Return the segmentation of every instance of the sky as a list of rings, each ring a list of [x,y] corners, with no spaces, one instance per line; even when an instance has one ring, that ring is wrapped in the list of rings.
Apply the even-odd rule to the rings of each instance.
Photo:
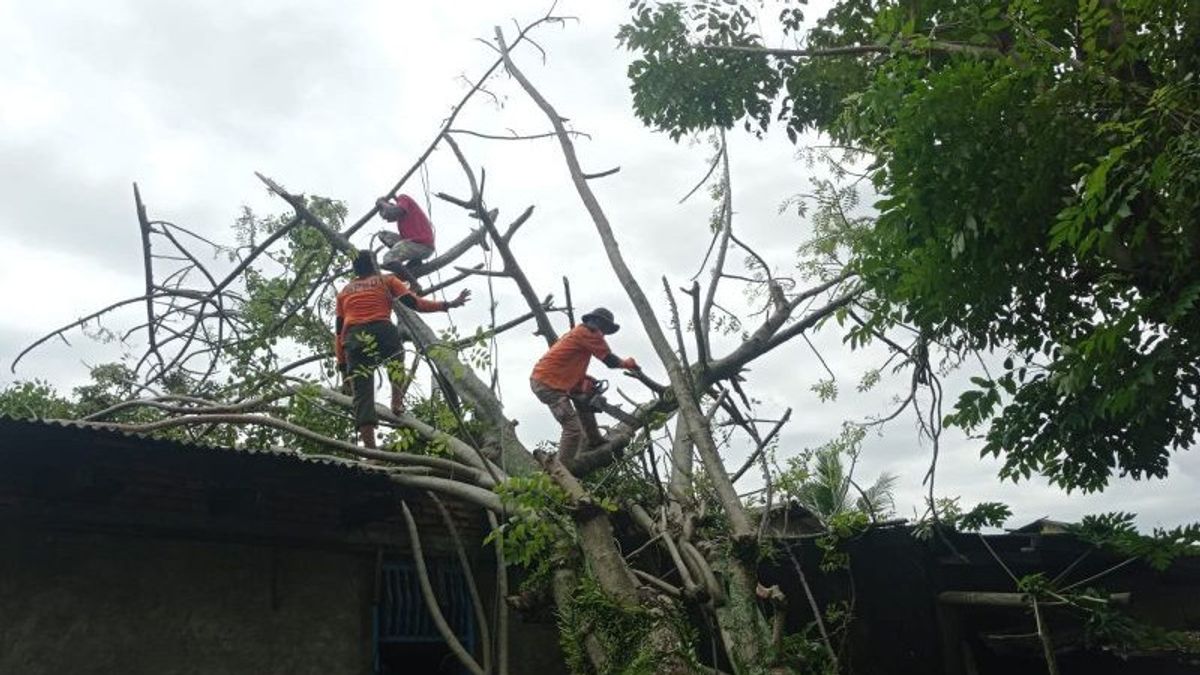
[[[365,212],[426,147],[466,87],[495,57],[482,38],[545,14],[549,3],[533,1],[424,3],[259,0],[221,6],[176,0],[114,0],[103,3],[0,1],[0,165],[0,351],[0,384],[40,377],[65,390],[87,379],[87,366],[120,357],[119,345],[93,343],[82,333],[40,349],[9,374],[11,359],[34,338],[109,303],[142,293],[141,252],[131,184],[137,181],[152,218],[169,220],[221,241],[232,242],[231,226],[244,205],[263,215],[287,210],[253,176],[259,170],[293,191],[344,199],[353,218]],[[702,194],[678,203],[705,171],[710,148],[702,138],[676,142],[643,126],[633,113],[625,71],[631,58],[614,40],[628,3],[563,0],[555,12],[578,20],[541,27],[534,36],[545,55],[529,45],[517,50],[517,62],[574,128],[591,136],[576,143],[584,171],[621,170],[591,184],[611,220],[623,253],[665,324],[661,277],[677,288],[690,284],[708,245],[707,222],[713,204]],[[611,307],[625,328],[609,340],[617,354],[635,356],[660,382],[667,379],[610,268],[553,141],[508,142],[461,136],[459,142],[472,163],[487,170],[487,200],[505,222],[532,204],[536,212],[514,241],[514,250],[538,293],[561,295],[561,277],[569,275],[577,307]],[[949,428],[942,439],[937,495],[960,496],[965,506],[986,500],[1005,501],[1013,510],[1012,527],[1045,515],[1065,520],[1114,509],[1139,513],[1142,526],[1172,525],[1195,519],[1194,496],[1200,486],[1200,459],[1193,452],[1176,455],[1167,481],[1116,480],[1104,494],[1066,494],[1037,478],[1016,484],[997,481],[998,461],[979,458],[980,441]],[[888,378],[865,394],[855,390],[861,375],[884,359],[878,350],[850,351],[834,326],[811,337],[841,390],[836,402],[821,402],[810,387],[828,372],[804,341],[782,347],[754,364],[747,377],[764,418],[794,411],[780,438],[780,458],[834,438],[843,422],[885,413],[905,382]],[[779,206],[820,176],[779,133],[760,139],[735,130],[729,134],[735,228],[782,276],[795,273],[796,248],[809,230],[803,219]],[[868,482],[881,472],[898,474],[898,515],[909,516],[922,504],[931,450],[907,414],[867,438],[856,476]],[[528,390],[527,374],[545,344],[520,328],[502,337],[497,355],[504,403],[527,445],[558,435],[554,421]],[[491,134],[546,132],[548,124],[515,83],[501,73],[465,110],[455,126]],[[465,181],[451,153],[443,147],[428,162],[427,182],[415,178],[404,189],[429,207],[443,247],[467,233],[472,222],[458,208],[427,196],[427,191],[467,196]],[[474,303],[448,317],[434,316],[430,325],[468,332],[487,319],[487,282],[473,278]],[[500,319],[524,313],[519,295],[502,280],[493,285]],[[718,297],[723,305],[746,308],[747,300],[728,283]],[[592,371],[635,397],[643,393],[595,365]],[[970,373],[954,373],[946,379],[951,400]],[[108,319],[113,328],[135,325],[136,310]],[[753,470],[737,487],[749,491],[761,482]],[[741,445],[729,449],[730,463],[739,464],[747,449]],[[477,249],[462,264],[483,261]]]

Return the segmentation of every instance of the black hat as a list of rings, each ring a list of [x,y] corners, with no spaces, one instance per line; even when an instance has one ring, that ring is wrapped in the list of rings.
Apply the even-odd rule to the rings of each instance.
[[[605,334],[612,334],[616,332],[620,329],[619,325],[615,323],[613,313],[608,309],[601,307],[594,310],[582,316],[580,321],[593,323]]]

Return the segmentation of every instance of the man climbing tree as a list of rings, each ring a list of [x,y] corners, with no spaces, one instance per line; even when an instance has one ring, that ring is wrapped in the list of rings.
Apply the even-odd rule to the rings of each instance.
[[[420,287],[416,277],[406,263],[420,261],[432,255],[435,249],[435,238],[431,222],[417,203],[408,194],[401,194],[393,200],[381,197],[376,203],[382,218],[386,221],[395,223],[397,231],[383,230],[379,231],[379,237],[389,249],[384,255],[381,267],[399,276],[413,288],[420,292]]]
[[[393,360],[402,357],[403,349],[398,331],[390,320],[393,297],[417,312],[438,312],[461,306],[470,298],[470,291],[465,289],[451,302],[431,301],[417,295],[402,281],[392,274],[380,274],[376,267],[373,254],[367,250],[360,250],[353,262],[354,279],[338,293],[336,301],[336,354],[339,367],[352,384],[354,418],[363,445],[368,448],[376,448],[375,431],[378,422],[374,398],[374,369],[380,365],[388,366]],[[388,369],[391,385],[391,410],[398,415],[403,409],[401,373]]]
[[[564,335],[538,360],[532,372],[530,382],[532,391],[542,403],[546,404],[562,428],[558,449],[563,462],[569,465],[574,457],[583,450],[582,444],[592,445],[602,441],[590,410],[577,410],[571,398],[571,394],[587,394],[594,382],[585,375],[590,359],[593,355],[610,368],[638,370],[639,366],[633,358],[622,359],[612,352],[603,336],[613,334],[620,329],[611,311],[605,308],[598,308],[582,317],[580,324]]]
[[[179,226],[151,218],[135,192],[144,256],[147,294],[108,306],[52,332],[24,352],[130,304],[145,305],[146,320],[128,333],[144,336],[145,352],[130,368],[137,393],[74,423],[140,433],[180,430],[205,435],[215,428],[245,447],[289,446],[338,455],[351,466],[362,458],[397,466],[387,480],[486,509],[497,554],[496,594],[507,598],[507,566],[519,563],[558,606],[564,648],[575,672],[616,673],[644,672],[689,673],[729,663],[736,674],[811,671],[813,647],[803,636],[785,641],[783,613],[761,605],[757,553],[773,544],[735,485],[747,471],[726,465],[730,441],[745,443],[767,473],[766,450],[789,414],[776,421],[747,394],[744,374],[759,357],[801,339],[860,295],[858,280],[845,273],[808,288],[773,278],[769,262],[736,267],[735,245],[756,256],[746,239],[734,235],[727,160],[722,158],[720,214],[708,284],[694,283],[685,291],[693,301],[696,359],[689,358],[670,280],[663,278],[676,339],[673,349],[649,300],[619,250],[616,234],[589,184],[563,120],[523,74],[510,53],[525,33],[505,37],[497,31],[498,59],[464,98],[410,170],[387,194],[397,193],[437,147],[449,147],[462,165],[468,197],[438,196],[476,214],[484,227],[421,267],[431,270],[453,265],[476,246],[491,246],[501,265],[460,266],[447,286],[477,275],[510,279],[529,311],[508,321],[493,320],[463,340],[440,334],[400,307],[405,330],[422,350],[440,387],[444,378],[465,403],[462,418],[449,420],[426,407],[400,417],[380,410],[378,423],[400,430],[416,443],[384,454],[348,443],[357,424],[365,445],[374,445],[373,369],[400,349],[387,305],[433,312],[465,302],[465,292],[452,303],[431,303],[416,296],[403,281],[380,273],[352,239],[377,210],[347,224],[345,207],[336,201],[293,193],[261,173],[257,177],[293,211],[269,219],[250,247],[235,249],[236,265],[223,277],[174,234]],[[532,319],[547,342],[555,333],[547,314],[565,309],[535,290],[509,243],[534,212],[531,206],[500,228],[484,194],[485,180],[449,135],[455,114],[502,65],[544,112],[609,261],[671,382],[667,386],[639,376],[647,390],[627,396],[634,408],[609,431],[605,444],[567,466],[562,455],[581,449],[580,431],[560,454],[532,452],[500,396],[498,368],[488,383],[476,370],[475,349]],[[591,356],[632,371],[638,363],[612,355],[604,336],[618,330],[612,313],[598,309],[550,349],[532,380],[550,385],[539,400],[561,404],[584,379]],[[715,343],[710,315],[720,280],[759,292],[763,305],[733,319],[745,327],[744,340]],[[506,673],[506,610],[500,607],[495,622],[495,644],[480,636],[478,658],[463,647],[454,655],[472,673]],[[329,305],[336,306],[340,359],[354,376],[354,399],[330,389],[317,365],[325,358]],[[180,371],[206,387],[203,399],[156,392],[157,386]],[[622,552],[613,523],[618,516],[648,542],[639,556]],[[670,466],[678,502],[667,502],[665,489],[626,493],[620,485],[659,485],[658,466]],[[356,256],[355,278],[332,303],[331,285],[343,256]],[[410,520],[411,554],[421,560],[418,526]],[[632,480],[589,481],[606,467]],[[290,362],[281,359],[280,338],[299,348]],[[579,424],[578,413],[568,407],[563,432]],[[822,637],[829,663],[836,661],[836,644]],[[675,416],[676,441],[667,443],[665,426]],[[452,630],[444,624],[438,628],[447,644],[457,644]],[[156,257],[152,245],[180,255]],[[353,421],[338,414],[338,408],[353,408]],[[813,599],[812,616],[824,616]],[[285,322],[298,314],[313,320]]]

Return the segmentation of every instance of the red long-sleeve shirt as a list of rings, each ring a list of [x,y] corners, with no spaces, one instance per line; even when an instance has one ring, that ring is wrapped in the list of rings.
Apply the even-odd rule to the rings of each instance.
[[[404,216],[397,221],[397,229],[402,239],[433,247],[435,240],[431,222],[417,203],[409,195],[403,194],[395,199],[395,204],[404,210]]]

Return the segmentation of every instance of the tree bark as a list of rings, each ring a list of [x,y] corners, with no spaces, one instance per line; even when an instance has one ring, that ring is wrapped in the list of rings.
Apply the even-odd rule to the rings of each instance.
[[[503,34],[497,26],[496,35],[508,70],[549,119],[556,132],[573,182],[599,234],[611,266],[634,306],[657,355],[667,370],[682,416],[729,521],[734,539],[743,543],[754,539],[755,532],[723,465],[706,418],[701,410],[689,385],[688,377],[671,347],[643,290],[625,262],[606,215],[588,184],[577,158],[572,141],[558,113],[515,65],[504,43]]]

